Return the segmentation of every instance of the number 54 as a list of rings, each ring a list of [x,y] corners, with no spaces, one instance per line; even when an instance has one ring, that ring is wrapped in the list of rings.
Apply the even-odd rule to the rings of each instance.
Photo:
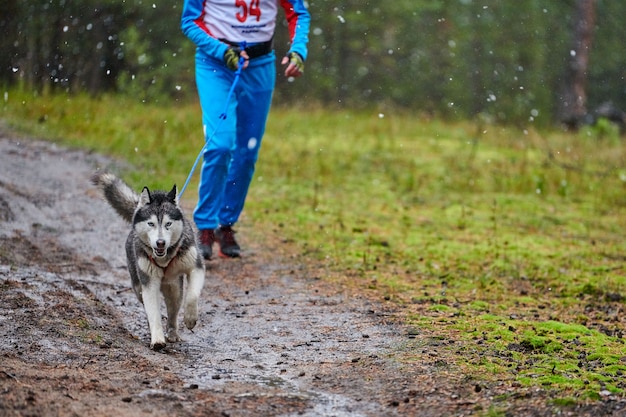
[[[245,22],[248,18],[248,16],[252,16],[256,17],[257,23],[260,19],[261,15],[260,4],[260,0],[250,0],[248,5],[245,0],[235,0],[235,6],[242,9],[240,12],[237,12],[236,17],[240,22]]]

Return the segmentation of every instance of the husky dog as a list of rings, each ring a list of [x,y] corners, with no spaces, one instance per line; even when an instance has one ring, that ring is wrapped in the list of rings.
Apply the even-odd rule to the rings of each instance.
[[[92,183],[100,188],[108,202],[122,218],[133,225],[126,241],[126,249],[128,268],[135,294],[144,307],[147,316],[151,337],[150,347],[155,350],[164,349],[166,342],[163,331],[160,308],[160,292],[163,294],[167,311],[167,341],[171,342],[180,341],[177,317],[183,301],[183,279],[187,279],[184,313],[184,323],[188,329],[192,329],[196,324],[198,316],[198,301],[204,283],[205,271],[204,261],[198,248],[192,226],[185,218],[178,202],[177,189],[175,185],[170,192],[158,191],[150,191],[146,186],[139,195],[120,179],[108,172],[96,172],[91,179]]]

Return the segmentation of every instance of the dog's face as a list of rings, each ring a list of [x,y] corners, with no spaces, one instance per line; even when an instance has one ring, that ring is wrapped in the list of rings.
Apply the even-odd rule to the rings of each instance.
[[[151,248],[154,258],[162,258],[166,256],[169,248],[180,240],[183,232],[183,213],[178,205],[176,185],[169,193],[158,192],[150,193],[147,187],[143,189],[137,209],[135,213],[133,226],[136,234],[145,245]]]

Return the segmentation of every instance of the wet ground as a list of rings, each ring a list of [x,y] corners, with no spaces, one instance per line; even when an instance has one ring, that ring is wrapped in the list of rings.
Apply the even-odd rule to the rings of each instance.
[[[213,260],[208,263],[198,326],[192,332],[182,329],[183,342],[171,344],[162,352],[151,352],[145,314],[130,288],[122,246],[129,228],[104,202],[88,180],[94,168],[116,165],[100,156],[25,139],[4,131],[0,139],[0,416],[328,416],[595,415],[621,415],[623,403],[603,403],[585,408],[565,410],[552,407],[540,391],[516,390],[501,385],[483,386],[453,371],[437,357],[437,346],[425,338],[411,365],[394,360],[394,353],[415,345],[416,334],[409,335],[395,317],[400,313],[392,303],[376,302],[322,281],[295,257],[276,257],[275,242],[255,242],[246,232],[245,220],[240,227],[244,256],[237,260]]]

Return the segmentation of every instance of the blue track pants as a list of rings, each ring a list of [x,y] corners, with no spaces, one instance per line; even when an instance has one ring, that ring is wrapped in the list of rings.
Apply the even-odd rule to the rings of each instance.
[[[248,67],[242,71],[235,90],[227,106],[226,100],[236,74],[227,68],[222,61],[210,57],[198,50],[196,54],[196,81],[201,108],[205,142],[198,203],[194,211],[194,220],[199,230],[215,228],[219,225],[230,226],[237,222],[243,209],[249,186],[253,176],[270,108],[276,77],[276,59],[273,53],[251,60]],[[226,108],[226,120],[220,120],[220,116]]]

